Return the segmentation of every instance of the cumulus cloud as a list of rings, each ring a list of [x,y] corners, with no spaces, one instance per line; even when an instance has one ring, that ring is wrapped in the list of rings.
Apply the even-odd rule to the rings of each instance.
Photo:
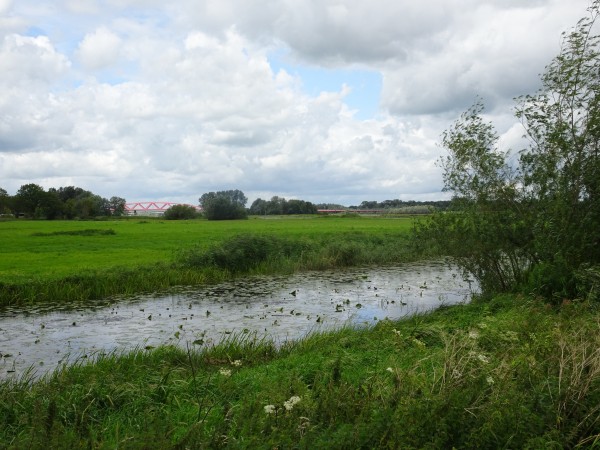
[[[106,28],[102,27],[91,33],[86,35],[80,44],[78,50],[79,57],[85,68],[92,70],[106,67],[115,63],[119,55],[121,40],[118,35]]]
[[[527,3],[501,0],[364,1],[312,0],[297,1],[186,0],[169,4],[155,0],[106,1],[20,0],[18,4],[0,0],[0,18],[8,15],[26,25],[0,38],[0,180],[10,193],[26,182],[38,182],[47,187],[74,184],[107,196],[119,195],[131,200],[167,200],[193,202],[204,192],[239,187],[250,197],[277,195],[316,201],[357,204],[364,200],[441,198],[441,173],[435,162],[440,157],[439,135],[479,95],[489,104],[490,119],[499,121],[503,145],[520,146],[518,126],[509,112],[513,96],[535,91],[542,68],[559,49],[560,31],[567,29],[584,13],[588,0],[539,0]],[[362,120],[346,105],[351,90],[343,84],[308,93],[301,72],[285,69],[293,66],[351,70],[358,68],[382,74],[383,82],[378,115]],[[271,56],[281,51],[287,64],[276,68]],[[43,30],[28,35],[23,29]]]

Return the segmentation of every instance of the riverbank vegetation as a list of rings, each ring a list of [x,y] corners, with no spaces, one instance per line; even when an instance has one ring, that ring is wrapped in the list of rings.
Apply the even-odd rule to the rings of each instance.
[[[324,333],[279,347],[255,336],[236,336],[203,351],[169,347],[100,356],[92,364],[88,361],[65,368],[35,383],[25,376],[18,381],[0,383],[0,446],[10,448],[349,448],[523,448],[587,448],[600,444],[600,339],[597,303],[570,303],[556,309],[541,301],[506,294],[489,301],[457,306],[398,322],[383,321],[373,328]]]
[[[529,142],[528,147],[515,154],[499,148],[499,137],[492,124],[484,122],[482,101],[477,102],[442,136],[442,146],[448,150],[447,156],[441,160],[446,190],[454,194],[452,212],[438,213],[421,230],[421,239],[433,238],[442,253],[453,257],[458,264],[476,277],[486,292],[523,291],[536,294],[558,303],[566,299],[589,296],[600,300],[600,85],[597,80],[600,69],[600,36],[596,34],[600,12],[600,1],[591,2],[588,16],[580,20],[572,32],[564,35],[561,52],[547,67],[541,78],[542,88],[537,94],[520,97],[516,110]]]

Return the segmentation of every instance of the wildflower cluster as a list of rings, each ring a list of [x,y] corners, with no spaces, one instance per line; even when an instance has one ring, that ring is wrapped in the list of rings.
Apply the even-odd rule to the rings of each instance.
[[[291,411],[296,404],[300,402],[301,398],[298,396],[292,396],[290,399],[285,402],[284,401],[284,406],[287,411]]]
[[[286,411],[290,411],[293,410],[294,406],[301,401],[301,397],[297,396],[292,396],[292,397],[283,403],[283,407]],[[264,412],[267,414],[275,414],[279,408],[275,405],[270,404],[264,406]]]

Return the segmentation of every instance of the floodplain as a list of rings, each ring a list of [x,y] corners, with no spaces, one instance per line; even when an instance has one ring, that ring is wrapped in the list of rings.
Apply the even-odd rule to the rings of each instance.
[[[188,314],[186,321],[166,326],[171,342],[100,352],[61,366],[39,377],[34,366],[0,382],[0,448],[390,448],[587,448],[600,445],[600,343],[598,303],[581,301],[552,306],[540,299],[516,294],[474,299],[450,307],[441,300],[439,309],[328,329],[315,329],[300,339],[280,340],[238,329],[206,342],[192,331],[190,310],[202,317],[219,316],[221,307],[204,308],[194,292],[236,292],[226,287],[242,286],[241,293],[253,292],[261,277],[276,275],[283,279],[310,270],[349,273],[370,292],[363,302],[337,285],[323,290],[323,302],[331,316],[371,314],[380,299],[402,312],[404,286],[389,288],[367,270],[417,266],[436,254],[434,249],[415,247],[411,241],[412,218],[356,217],[262,218],[231,222],[168,222],[157,219],[87,222],[0,221],[0,273],[2,311],[32,311],[29,345],[43,344],[45,323],[36,321],[34,311],[57,308],[70,311],[121,298],[112,307],[117,309],[134,298],[131,314],[146,325],[159,323],[157,314]],[[284,285],[284,305],[262,298],[249,315],[263,314],[271,326],[297,316],[292,302],[304,293]],[[172,296],[173,310],[150,311],[154,292],[167,292],[176,285],[185,297]],[[16,356],[10,353],[10,333],[3,338],[0,358],[4,364]],[[435,277],[428,276],[417,284],[421,293],[434,287]],[[78,329],[77,319],[62,320],[62,331]],[[299,311],[305,321],[309,312]]]

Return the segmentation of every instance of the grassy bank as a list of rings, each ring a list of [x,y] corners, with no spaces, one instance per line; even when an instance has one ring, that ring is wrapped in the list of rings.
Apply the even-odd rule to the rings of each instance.
[[[238,273],[275,272],[290,272],[306,269],[331,268],[359,264],[403,262],[416,257],[406,246],[413,223],[411,218],[341,217],[256,218],[244,221],[168,221],[153,219],[85,222],[69,221],[18,221],[0,222],[0,234],[3,244],[0,248],[0,305],[54,301],[80,300],[155,290],[181,284],[196,284],[224,280]],[[257,247],[266,247],[270,252],[257,258]]]
[[[0,447],[15,448],[388,448],[568,448],[600,445],[600,337],[597,305],[571,304],[555,310],[532,299],[504,296],[488,302],[448,308],[399,322],[382,322],[372,329],[346,330],[314,336],[279,349],[267,341],[236,338],[201,352],[164,348],[101,357],[96,363],[66,368],[43,380],[0,383]]]

